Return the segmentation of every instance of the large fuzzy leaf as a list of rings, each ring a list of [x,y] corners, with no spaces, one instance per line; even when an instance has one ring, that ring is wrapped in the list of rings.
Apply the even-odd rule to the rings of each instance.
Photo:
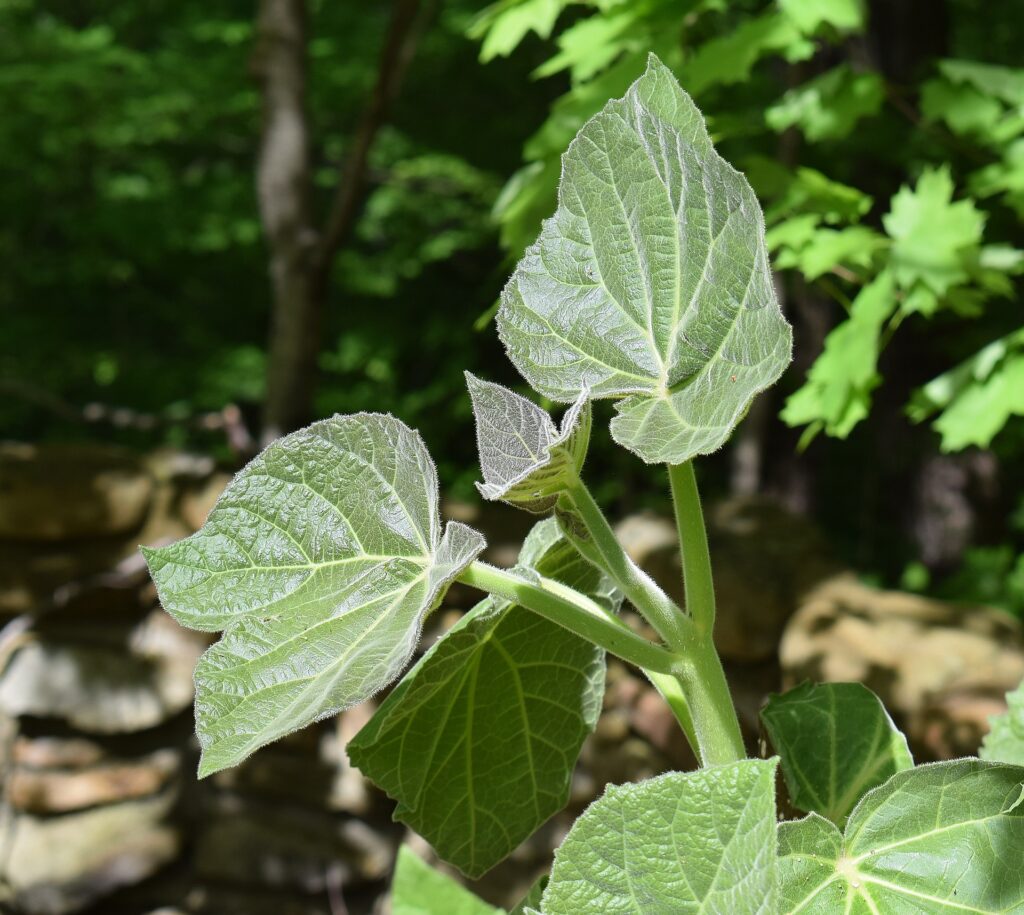
[[[720,448],[756,393],[776,380],[790,360],[791,332],[778,307],[768,266],[761,209],[747,181],[715,153],[700,113],[670,72],[652,56],[646,72],[621,99],[614,100],[583,126],[563,158],[558,209],[521,260],[503,295],[497,324],[511,359],[536,390],[557,401],[570,402],[586,387],[594,397],[621,398],[611,426],[613,437],[648,462],[679,462]]]
[[[802,811],[818,813],[841,826],[856,804],[867,791],[882,784],[893,774],[914,765],[905,737],[895,726],[876,695],[860,683],[830,683],[821,685],[804,684],[781,695],[773,695],[760,714],[774,749],[780,755],[782,769],[793,804]]]
[[[443,858],[473,877],[494,866],[567,802],[573,768],[584,738],[593,729],[601,708],[605,669],[603,652],[574,634],[508,601],[487,598],[468,613],[408,674],[349,746],[351,761],[400,803],[394,815],[425,837]],[[572,586],[611,606],[618,600],[609,583],[561,537],[554,519],[537,524],[525,543],[519,563]]]
[[[181,624],[205,631],[225,630],[221,640],[205,653],[196,667],[196,726],[202,750],[200,776],[238,763],[258,748],[311,722],[362,701],[391,682],[411,658],[425,615],[438,603],[450,582],[483,549],[483,539],[472,529],[452,522],[441,535],[436,472],[419,435],[391,416],[361,414],[330,419],[283,438],[246,466],[225,490],[201,530],[170,547],[143,550],[164,606]]]
[[[832,915],[839,912],[855,915],[922,915],[926,913],[1024,913],[1024,870],[1021,866],[1024,843],[1024,768],[967,759],[928,765],[897,773],[885,784],[866,795],[849,818],[844,835],[834,824],[814,814],[800,821],[779,825],[779,856],[780,912],[804,915]]]
[[[577,820],[562,846],[557,850],[550,881],[541,901],[544,915],[584,913],[703,915],[775,915],[775,874],[776,840],[774,787],[775,761],[746,760],[738,763],[712,767],[689,774],[672,773],[637,784],[612,787]]]
[[[489,500],[501,500],[539,515],[551,511],[568,481],[574,479],[582,467],[589,443],[591,414],[587,391],[583,391],[563,417],[560,429],[556,428],[548,414],[533,402],[500,385],[478,379],[467,371],[466,376],[476,420],[478,449],[484,482],[476,484],[482,495]]]

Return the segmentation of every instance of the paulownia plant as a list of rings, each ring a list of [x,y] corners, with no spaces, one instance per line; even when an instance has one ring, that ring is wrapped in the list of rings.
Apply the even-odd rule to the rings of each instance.
[[[270,741],[376,694],[399,678],[413,655],[424,620],[456,580],[487,595],[407,671],[348,749],[353,762],[398,802],[395,816],[425,837],[441,857],[472,878],[494,866],[567,802],[573,765],[599,714],[608,652],[641,669],[663,695],[700,760],[701,769],[608,789],[575,823],[546,876],[515,911],[562,915],[582,913],[823,913],[1024,912],[1024,772],[1017,720],[997,723],[991,760],[967,759],[915,767],[905,742],[876,697],[858,683],[800,687],[768,701],[762,719],[777,757],[749,759],[712,638],[716,603],[692,460],[723,446],[756,394],[778,378],[790,360],[791,334],[774,295],[759,206],[746,180],[716,154],[700,113],[666,68],[653,58],[644,76],[585,125],[565,154],[557,210],[523,258],[503,293],[498,325],[509,356],[535,391],[569,407],[559,426],[535,403],[494,383],[467,376],[478,428],[483,495],[542,515],[510,571],[480,561],[484,537],[462,524],[441,525],[435,468],[419,435],[389,415],[336,416],[277,441],[237,474],[198,533],[169,547],[144,551],[165,608],[185,626],[224,633],[198,663],[195,678],[201,777],[236,764]],[[666,463],[682,550],[685,604],[678,607],[623,551],[582,477],[596,398],[614,401],[611,437],[648,463]],[[395,878],[393,912],[444,915],[496,911],[403,849]],[[777,823],[776,768],[779,764],[792,806],[808,816]],[[624,599],[649,623],[656,640],[633,631],[616,613]]]

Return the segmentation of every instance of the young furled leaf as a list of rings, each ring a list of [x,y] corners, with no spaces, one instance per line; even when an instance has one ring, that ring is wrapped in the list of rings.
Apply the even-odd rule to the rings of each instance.
[[[143,549],[164,608],[183,625],[205,631],[224,630],[222,638],[201,657],[196,669],[196,727],[202,750],[200,776],[237,764],[258,748],[313,721],[342,710],[378,692],[399,674],[413,652],[425,616],[442,598],[449,584],[483,550],[483,537],[466,526],[451,522],[441,534],[436,472],[419,434],[389,415],[359,414],[328,419],[279,440],[246,466],[227,487],[201,529],[189,538],[160,549]]]
[[[424,836],[444,859],[475,878],[494,866],[568,801],[573,768],[583,740],[594,729],[601,707],[605,673],[604,652],[576,635],[508,601],[489,597],[472,609],[411,670],[348,747],[352,763],[399,802],[394,816]],[[554,519],[536,524],[524,544],[519,564],[582,591],[612,610],[620,599],[608,580],[561,537]]]
[[[489,500],[501,500],[536,514],[546,513],[553,508],[566,483],[578,474],[586,456],[591,428],[591,409],[585,389],[563,416],[561,428],[557,429],[547,413],[531,401],[499,385],[479,379],[467,372],[466,377],[475,415],[480,463],[485,482],[476,484],[482,495]]]
[[[614,439],[647,461],[679,463],[721,447],[757,392],[775,382],[790,360],[791,332],[776,301],[767,259],[762,214],[748,182],[715,152],[699,111],[671,74],[653,55],[646,71],[621,99],[611,101],[583,127],[564,156],[558,209],[521,260],[503,295],[497,323],[510,358],[535,389],[556,401],[572,402],[585,387],[596,397],[619,399],[611,428]]]
[[[983,759],[1024,766],[1024,682],[1017,689],[1007,694],[1007,712],[990,717],[991,730],[985,737],[979,754]]]
[[[776,836],[774,782],[776,760],[747,760],[736,763],[711,767],[687,774],[671,773],[636,784],[610,787],[576,822],[556,854],[549,884],[542,898],[543,915],[602,912],[624,915],[659,913],[716,913],[720,915],[775,915],[775,878]]]
[[[831,683],[818,685],[806,683],[783,694],[771,696],[761,715],[773,748],[780,755],[782,769],[792,802],[800,810],[817,813],[842,826],[855,805],[867,791],[880,785],[896,772],[913,767],[913,761],[904,735],[898,731],[876,695],[860,683]]]
[[[1024,913],[1024,878],[1020,867],[1024,836],[1024,768],[969,759],[926,765],[900,772],[866,795],[851,814],[844,832],[817,814],[779,825],[779,912],[803,915],[830,915],[840,912],[858,915],[937,913]]]
[[[503,915],[502,910],[492,907],[448,876],[434,869],[403,844],[399,849],[397,864],[392,885],[391,906],[391,915]]]

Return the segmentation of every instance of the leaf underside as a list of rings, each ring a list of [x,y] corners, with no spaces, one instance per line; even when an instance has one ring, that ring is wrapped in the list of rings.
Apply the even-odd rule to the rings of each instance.
[[[914,765],[905,737],[894,725],[877,696],[860,683],[832,683],[817,685],[807,683],[770,698],[761,715],[773,747],[780,757],[782,769],[792,802],[800,810],[817,813],[841,826],[856,804],[866,792],[884,783],[892,775]]]
[[[573,768],[583,740],[592,731],[600,712],[605,669],[603,652],[574,634],[508,601],[488,597],[474,608],[418,662],[347,748],[353,764],[399,802],[395,816],[424,836],[444,859],[470,876],[479,876],[504,858],[568,801]],[[618,596],[607,581],[560,536],[555,522],[551,518],[536,525],[524,544],[520,564],[581,590],[610,607],[617,606]]]
[[[489,500],[500,500],[537,514],[546,513],[554,507],[560,493],[582,467],[589,442],[591,415],[588,393],[584,390],[565,414],[558,430],[546,412],[531,401],[499,385],[478,379],[467,372],[466,376],[476,420],[478,450],[485,483],[476,484],[482,495]]]
[[[225,490],[202,528],[193,536],[165,548],[143,550],[164,608],[185,626],[206,631],[224,630],[222,638],[201,657],[196,669],[196,727],[202,749],[200,776],[237,764],[262,745],[369,697],[391,682],[409,661],[425,616],[441,599],[449,583],[485,546],[479,533],[453,522],[441,534],[436,472],[419,435],[391,416],[363,414],[331,418],[279,440],[246,466]]]
[[[614,439],[647,461],[679,463],[721,447],[757,392],[775,382],[790,360],[791,332],[776,302],[764,241],[763,217],[749,183],[715,152],[700,113],[667,68],[652,56],[647,70],[622,99],[612,101],[583,127],[563,157],[558,209],[526,253],[504,291],[498,317],[499,332],[512,361],[535,389],[556,401],[570,402],[586,387],[594,397],[620,398],[611,428]]]
[[[970,759],[926,765],[901,772],[866,795],[848,819],[844,835],[834,824],[815,814],[779,826],[779,855],[780,911],[794,915],[829,915],[839,912],[855,915],[925,915],[929,913],[1024,913],[1024,869],[1021,865],[1024,846],[1024,768]]]
[[[557,852],[549,883],[541,901],[544,915],[592,912],[691,915],[734,915],[738,913],[775,915],[775,873],[776,839],[774,788],[775,761],[747,760],[733,764],[711,767],[689,774],[671,773],[636,784],[611,787],[577,821]]]

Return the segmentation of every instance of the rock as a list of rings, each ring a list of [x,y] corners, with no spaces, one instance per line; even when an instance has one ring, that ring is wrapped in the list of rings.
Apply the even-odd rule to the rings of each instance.
[[[205,523],[207,517],[220,495],[231,480],[231,475],[223,472],[217,472],[211,474],[208,478],[200,480],[183,491],[180,498],[179,511],[181,518],[190,529],[197,530]]]
[[[813,592],[787,626],[779,651],[786,687],[804,681],[861,681],[874,690],[906,733],[919,761],[975,754],[988,727],[987,716],[1006,707],[1003,697],[1024,679],[1024,633],[1019,622],[998,610],[981,607],[961,607],[900,592],[875,590],[843,574]]]
[[[162,794],[145,800],[108,805],[68,815],[42,818],[22,814],[13,817],[10,824],[8,852],[3,861],[3,876],[10,886],[17,910],[28,915],[59,915],[77,910],[117,888],[143,880],[176,856],[179,848],[179,833],[166,819],[175,801],[176,791],[169,790]]]
[[[14,809],[30,813],[48,814],[61,813],[153,795],[165,788],[181,769],[181,752],[166,748],[132,761],[98,763],[73,769],[28,768],[23,765],[17,766],[9,773],[7,784],[7,801]]]
[[[654,688],[646,688],[642,692],[632,711],[631,720],[632,728],[663,754],[670,762],[673,769],[686,771],[698,768],[698,762],[687,741],[675,716],[660,694]]]
[[[9,443],[0,445],[0,539],[52,542],[123,535],[139,528],[146,516],[154,489],[154,479],[131,454],[116,449],[87,445],[30,445]]]
[[[196,859],[199,877],[217,882],[232,881],[251,884],[255,880],[275,889],[291,888],[306,893],[324,892],[329,868],[339,867],[342,886],[352,886],[382,878],[391,867],[399,833],[393,828],[374,829],[360,820],[318,810],[247,802],[241,805],[236,798],[222,797],[199,840]]]
[[[31,641],[16,650],[0,678],[0,709],[14,717],[26,715],[47,718],[61,718],[77,729],[98,734],[136,731],[160,724],[191,706],[193,695],[192,672],[205,644],[205,638],[181,629],[161,611],[155,611],[123,637],[121,645],[92,645],[61,641]]]
[[[803,596],[816,584],[839,571],[838,565],[829,558],[822,539],[809,521],[791,513],[770,498],[746,497],[719,502],[708,513],[708,532],[717,597],[716,643],[723,659],[753,663],[773,658],[785,623]],[[628,554],[682,605],[683,587],[675,525],[666,518],[648,514],[627,517],[615,530]]]

